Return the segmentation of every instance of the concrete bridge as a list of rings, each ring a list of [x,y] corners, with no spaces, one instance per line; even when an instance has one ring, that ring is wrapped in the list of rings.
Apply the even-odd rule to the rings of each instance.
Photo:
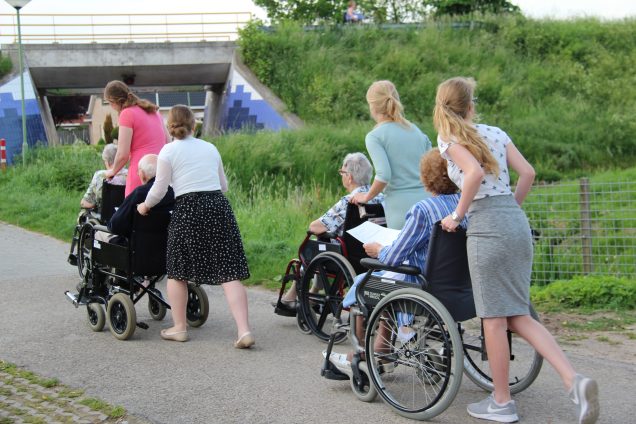
[[[65,95],[79,94],[100,96],[107,82],[115,79],[127,82],[137,92],[187,91],[197,86],[199,90],[205,90],[205,104],[203,134],[209,136],[246,127],[274,130],[299,127],[303,124],[297,117],[286,112],[284,104],[242,64],[236,53],[236,44],[231,41],[139,43],[131,42],[112,44],[92,43],[72,44],[24,44],[25,66],[32,88],[32,100],[25,92],[26,101],[36,101],[43,129],[49,144],[57,144],[57,135],[46,97],[62,90]],[[3,104],[15,104],[16,96],[4,102],[2,83],[8,83],[6,78],[0,84],[0,103],[0,120],[6,134],[0,134],[0,138],[7,138],[9,155],[19,152],[21,142],[21,126],[16,128],[18,110],[3,111]],[[0,46],[2,52],[12,57],[13,63],[18,64],[18,47],[14,44]],[[42,140],[42,135],[33,140],[37,121],[27,130],[30,145]],[[19,79],[19,75],[13,74],[13,81]],[[9,127],[15,130],[11,134]]]

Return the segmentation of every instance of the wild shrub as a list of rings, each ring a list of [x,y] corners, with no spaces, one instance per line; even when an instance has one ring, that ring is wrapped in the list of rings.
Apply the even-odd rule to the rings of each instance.
[[[531,292],[532,302],[540,306],[566,308],[613,309],[625,309],[632,310],[636,308],[636,280],[606,276],[587,276],[585,277],[576,277],[570,280],[563,280],[555,281],[544,287],[532,287]]]

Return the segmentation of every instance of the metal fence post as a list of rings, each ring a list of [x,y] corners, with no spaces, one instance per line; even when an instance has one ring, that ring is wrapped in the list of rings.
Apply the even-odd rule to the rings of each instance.
[[[589,274],[593,272],[592,249],[592,234],[591,223],[590,200],[590,193],[589,178],[580,178],[580,203],[581,225],[582,258],[584,274]]]

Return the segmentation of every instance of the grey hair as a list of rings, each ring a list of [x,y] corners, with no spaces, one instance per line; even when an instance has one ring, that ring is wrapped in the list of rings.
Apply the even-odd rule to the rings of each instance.
[[[117,146],[113,144],[107,144],[104,148],[102,154],[102,159],[109,165],[113,165],[114,163],[115,158],[117,150]]]
[[[156,176],[156,168],[158,155],[154,154],[147,154],[140,159],[138,163],[138,169],[142,171],[146,178],[149,180]]]
[[[346,155],[343,161],[343,169],[349,173],[352,177],[355,184],[361,186],[370,184],[373,173],[373,168],[370,162],[364,154],[359,152],[351,153]]]

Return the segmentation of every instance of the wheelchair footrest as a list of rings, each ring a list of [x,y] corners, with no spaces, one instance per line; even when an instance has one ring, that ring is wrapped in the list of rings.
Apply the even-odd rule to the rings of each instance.
[[[340,371],[332,364],[328,362],[327,364],[327,368],[321,370],[321,375],[326,378],[332,380],[349,380],[350,378],[349,376],[345,374]]]
[[[78,262],[77,257],[75,254],[69,254],[68,259],[67,257],[67,262],[73,266],[77,266]]]
[[[137,321],[136,326],[145,330],[147,330],[149,328],[148,324],[147,324],[143,322],[138,322]]]
[[[274,312],[278,315],[288,317],[296,317],[298,311],[294,308],[290,308],[290,307],[285,305],[278,302],[275,308]]]

